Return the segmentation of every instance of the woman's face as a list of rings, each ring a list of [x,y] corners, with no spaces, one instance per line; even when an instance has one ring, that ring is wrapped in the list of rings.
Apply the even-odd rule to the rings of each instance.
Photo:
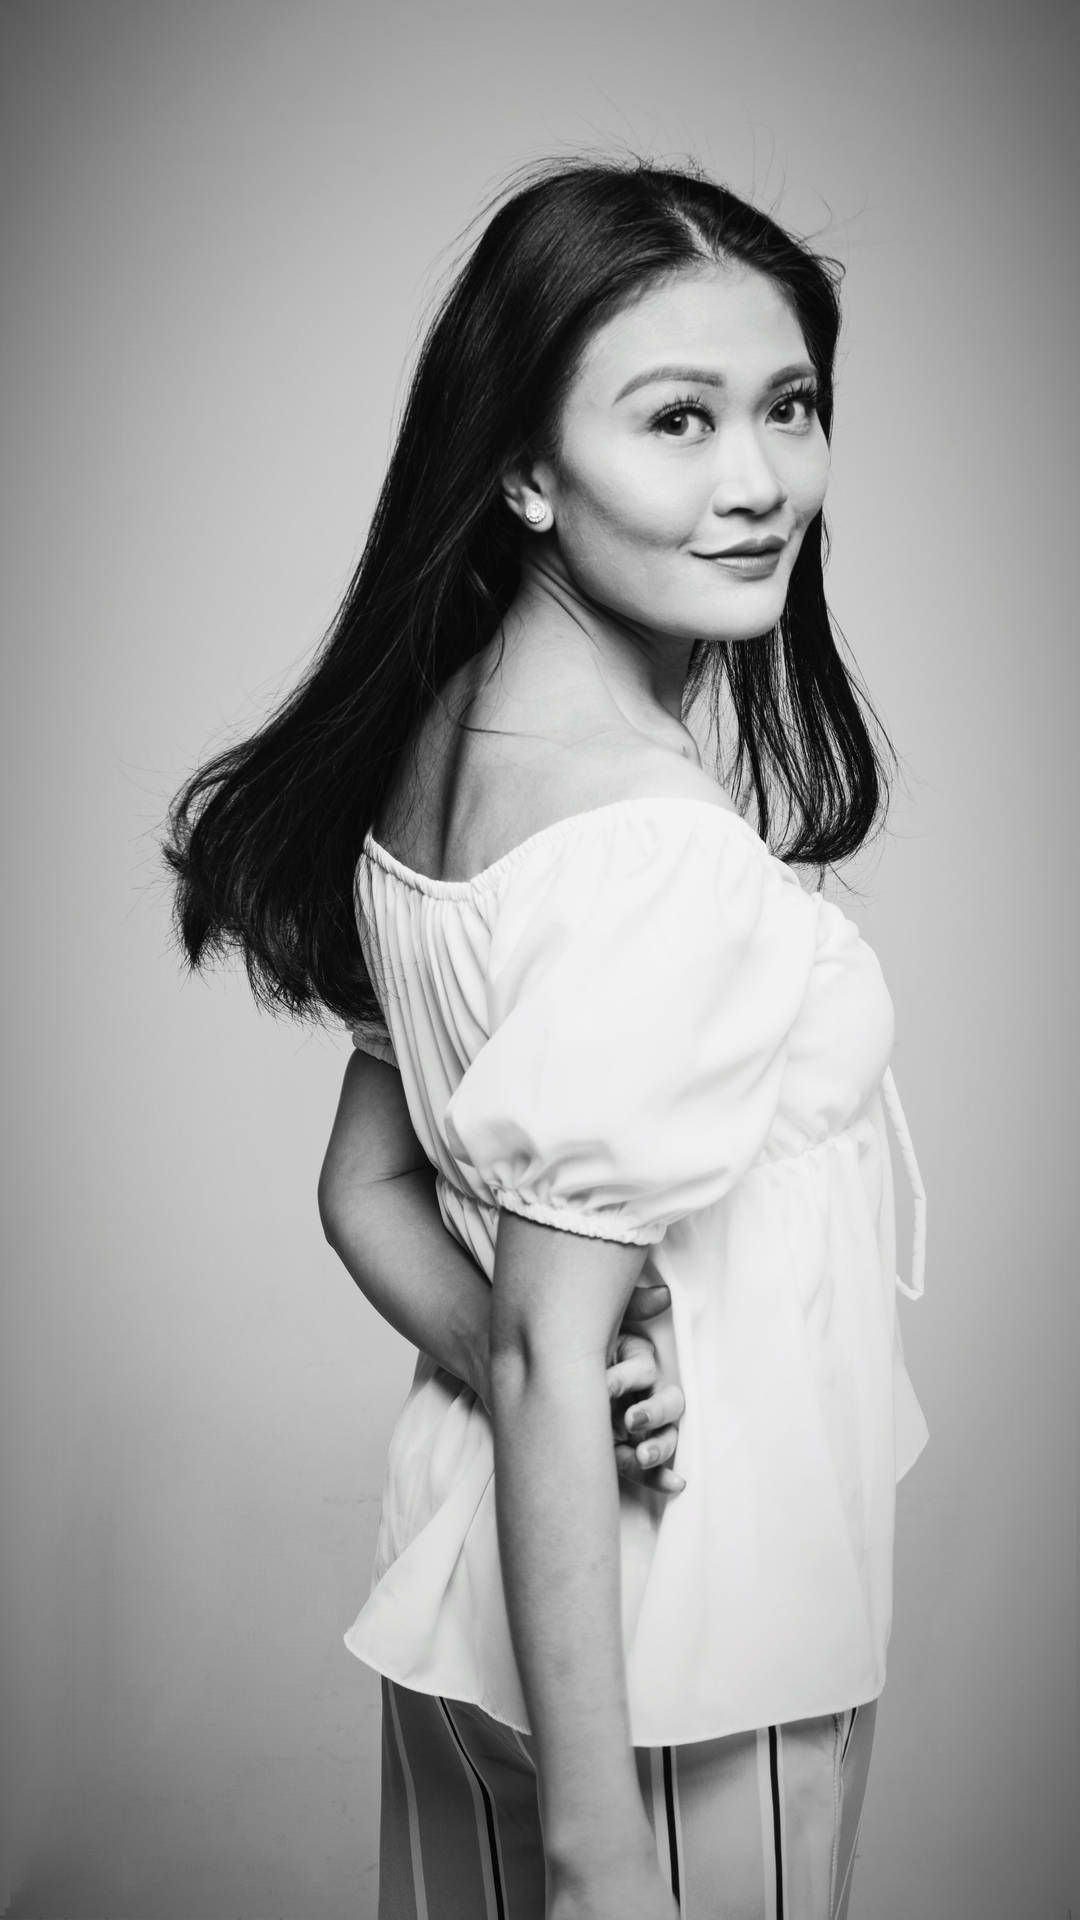
[[[823,502],[829,466],[828,446],[814,404],[816,380],[798,321],[778,288],[769,278],[735,264],[684,272],[650,290],[599,328],[585,349],[562,408],[557,454],[532,468],[532,477],[555,517],[548,549],[590,601],[654,632],[691,641],[750,638],[772,629],[782,612],[793,565],[806,529]]]

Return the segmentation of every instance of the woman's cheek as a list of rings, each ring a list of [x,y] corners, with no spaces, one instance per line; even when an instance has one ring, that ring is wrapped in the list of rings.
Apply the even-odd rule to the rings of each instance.
[[[648,572],[656,557],[670,551],[679,537],[664,526],[662,503],[637,500],[629,502],[624,492],[617,498],[597,497],[577,511],[568,511],[557,524],[564,557],[581,584],[595,588],[603,580],[606,586],[618,579],[639,578]],[[669,516],[671,503],[665,502]]]
[[[647,520],[629,527],[624,514],[619,519],[595,513],[587,521],[579,520],[563,531],[562,554],[569,576],[589,599],[624,618],[663,623],[672,613],[672,579],[668,562],[679,541],[665,536]]]
[[[612,539],[637,546],[664,546],[687,537],[688,525],[690,531],[700,516],[700,504],[695,487],[680,486],[672,461],[658,457],[654,447],[620,439],[603,445],[601,458],[580,462],[572,478],[574,517],[585,525],[591,520]]]
[[[807,523],[820,510],[826,494],[831,464],[831,452],[823,432],[819,427],[815,461],[809,464],[805,474],[802,490]]]

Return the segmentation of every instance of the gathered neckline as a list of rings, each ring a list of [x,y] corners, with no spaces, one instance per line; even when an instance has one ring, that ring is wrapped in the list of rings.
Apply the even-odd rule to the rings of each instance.
[[[455,880],[438,879],[408,866],[378,841],[370,831],[365,835],[363,853],[384,871],[413,889],[436,898],[462,899],[489,888],[533,850],[577,826],[623,812],[661,808],[686,808],[732,821],[752,838],[761,851],[768,856],[769,851],[756,831],[743,816],[729,808],[689,796],[659,795],[625,797],[564,816],[528,836],[470,878]]]

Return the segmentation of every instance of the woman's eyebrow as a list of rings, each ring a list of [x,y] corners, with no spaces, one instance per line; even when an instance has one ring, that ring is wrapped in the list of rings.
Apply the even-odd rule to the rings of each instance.
[[[615,397],[615,404],[637,389],[649,384],[666,381],[678,381],[722,387],[726,384],[724,376],[715,370],[686,366],[665,365],[651,369],[636,376],[624,385]],[[803,362],[784,367],[769,377],[764,386],[764,391],[772,391],[797,378],[815,378],[815,370],[809,362]]]

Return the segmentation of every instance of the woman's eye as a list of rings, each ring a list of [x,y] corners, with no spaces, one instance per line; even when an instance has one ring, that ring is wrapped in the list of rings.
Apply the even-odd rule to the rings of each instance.
[[[816,410],[816,394],[810,389],[783,395],[775,402],[770,414],[782,426],[798,426],[807,425]]]
[[[681,404],[668,409],[657,417],[653,424],[655,428],[667,437],[683,439],[701,438],[713,423],[706,409],[697,405]]]

